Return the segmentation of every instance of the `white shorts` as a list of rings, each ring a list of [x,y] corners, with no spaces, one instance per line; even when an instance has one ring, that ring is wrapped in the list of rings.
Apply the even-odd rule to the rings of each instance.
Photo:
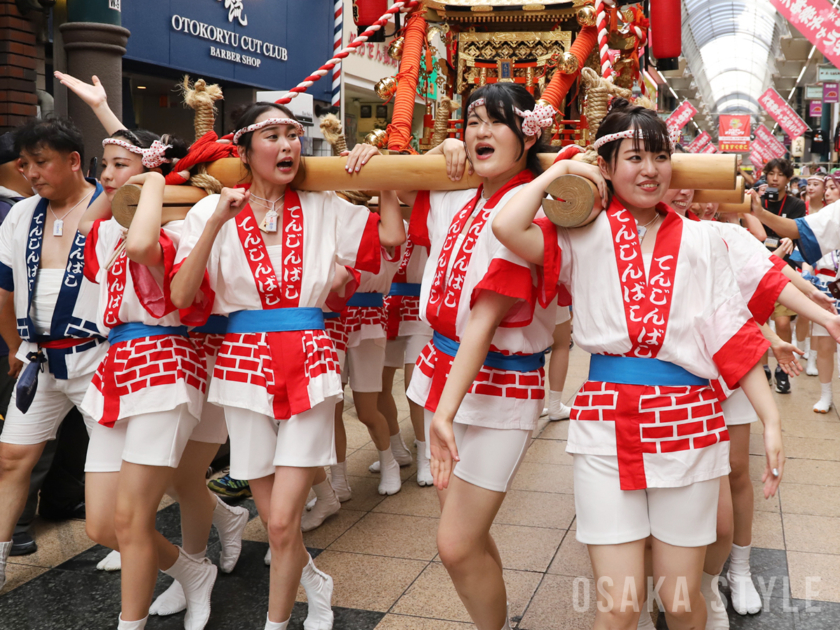
[[[559,325],[571,320],[571,312],[569,306],[561,306],[557,308],[555,325]]]
[[[347,385],[348,381],[353,392],[382,392],[382,373],[385,363],[385,348],[384,339],[365,339],[360,342],[358,346],[347,348],[346,358],[342,372],[342,383]]]
[[[725,423],[728,426],[732,426],[748,424],[759,420],[758,416],[744,391],[740,387],[734,391],[730,397],[721,402]]]
[[[455,465],[453,474],[463,480],[473,485],[493,491],[505,493],[509,490],[516,473],[529,447],[533,431],[518,429],[500,429],[470,425],[455,422],[453,426],[460,460]],[[424,420],[426,453],[427,457],[431,457],[430,441],[430,428],[434,413],[424,409]]]
[[[615,545],[644,539],[651,535],[668,544],[683,547],[698,547],[708,545],[716,541],[717,508],[720,483],[718,478],[675,488],[649,488],[645,490],[623,491],[620,487],[617,457],[574,454],[574,490],[577,525],[576,537],[579,542],[590,545]]]
[[[119,420],[110,428],[97,423],[92,431],[85,465],[85,472],[119,472],[123,461],[143,465],[177,468],[184,450],[198,421],[188,410],[188,404],[182,404],[172,410],[133,416]]]
[[[193,431],[189,439],[199,442],[219,444],[223,444],[227,441],[228,433],[225,418],[224,407],[210,403],[205,399],[202,409],[200,421]],[[210,381],[216,361],[216,355],[206,356],[206,368],[208,376],[207,391],[209,391]]]
[[[58,429],[63,419],[74,406],[81,410],[81,404],[95,372],[66,380],[55,378],[50,372],[39,372],[37,393],[25,415],[16,407],[16,386],[12,391],[11,397],[0,440],[5,443],[23,445],[33,445],[56,439]],[[97,423],[83,411],[82,414],[89,434]]]
[[[817,337],[826,337],[830,336],[828,332],[825,328],[818,324],[811,322],[811,335]]]
[[[385,363],[385,367],[396,368],[401,368],[409,364],[414,365],[423,349],[432,338],[431,334],[400,336],[395,339],[388,340],[386,346]]]
[[[331,396],[307,411],[278,422],[274,418],[249,410],[236,407],[224,407],[230,438],[230,474],[234,479],[245,480],[257,479],[274,474],[277,466],[306,468],[333,465],[337,463],[335,444],[335,406],[341,396]]]

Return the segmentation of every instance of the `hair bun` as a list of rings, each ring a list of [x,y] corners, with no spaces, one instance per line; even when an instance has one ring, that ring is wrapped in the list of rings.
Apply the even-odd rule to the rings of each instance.
[[[614,97],[611,101],[609,105],[608,112],[627,110],[633,107],[632,103],[628,100],[622,97]]]

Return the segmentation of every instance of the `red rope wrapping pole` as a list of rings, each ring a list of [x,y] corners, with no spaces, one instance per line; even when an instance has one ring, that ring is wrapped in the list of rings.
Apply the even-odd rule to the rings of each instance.
[[[340,61],[348,56],[352,50],[367,41],[370,36],[381,28],[388,22],[391,15],[403,10],[412,9],[420,4],[419,0],[399,0],[381,17],[331,59],[289,91],[286,95],[276,101],[277,104],[287,104],[299,94],[305,92],[309,87],[331,71]]]
[[[404,47],[399,72],[397,76],[397,87],[393,109],[392,120],[387,129],[389,137],[388,148],[393,151],[404,151],[409,149],[414,106],[414,97],[419,79],[420,59],[426,33],[426,21],[422,14],[414,13],[407,20],[404,36]]]
[[[541,95],[541,99],[547,101],[559,111],[563,100],[577,77],[580,71],[572,74],[565,74],[557,71],[546,89]],[[588,57],[595,46],[597,39],[596,26],[582,27],[569,51],[579,60],[579,68],[583,68]]]

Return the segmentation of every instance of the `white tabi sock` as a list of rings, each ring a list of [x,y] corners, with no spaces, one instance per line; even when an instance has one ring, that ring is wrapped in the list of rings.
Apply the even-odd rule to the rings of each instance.
[[[424,487],[433,485],[433,478],[430,469],[430,461],[426,454],[426,445],[425,441],[415,440],[415,445],[417,452],[417,482],[419,486]]]
[[[701,592],[705,599],[707,611],[707,619],[705,630],[729,630],[729,619],[719,589],[719,576],[710,574],[703,572],[701,583]]]
[[[330,482],[340,502],[346,502],[352,498],[352,491],[347,476],[347,463],[344,461],[330,466]]]
[[[378,488],[379,495],[393,495],[400,491],[401,487],[400,467],[394,457],[390,447],[385,450],[379,452],[379,458],[381,479]]]
[[[200,562],[188,556],[179,546],[179,555],[174,565],[163,572],[180,582],[186,598],[187,606],[187,611],[184,621],[184,630],[203,630],[209,618],[211,606],[211,594],[219,569],[205,557]]]
[[[730,556],[730,565],[727,576],[731,592],[732,606],[739,615],[756,614],[762,610],[762,601],[752,581],[750,565],[750,558],[751,546],[740,546],[733,544]]]
[[[265,556],[264,557],[264,563],[267,567],[271,565],[271,551],[270,547],[269,547]]]
[[[13,542],[11,540],[6,542],[0,543],[0,590],[4,587],[6,580],[6,570],[7,560],[9,556]]]
[[[96,569],[108,572],[117,571],[121,570],[121,556],[119,551],[113,550],[96,565]]]
[[[810,354],[806,364],[806,374],[809,376],[818,376],[818,371],[816,363],[818,353],[814,352]]]
[[[333,626],[333,612],[331,608],[331,601],[333,590],[333,581],[331,577],[317,569],[311,557],[310,557],[307,564],[303,569],[301,577],[301,583],[306,593],[308,604],[308,613],[303,625],[304,630],[331,630]]]
[[[329,517],[337,513],[341,507],[339,500],[329,480],[326,479],[319,484],[312,486],[317,499],[311,511],[304,511],[302,515],[301,524],[301,531],[306,532],[316,529]]]
[[[647,598],[642,608],[639,619],[637,623],[637,630],[656,630],[652,617],[653,606],[651,601],[652,595],[651,591],[648,590]]]
[[[287,630],[288,625],[290,621],[291,617],[285,621],[280,623],[270,621],[267,614],[266,622],[264,630]]]
[[[182,586],[177,580],[173,580],[169,588],[154,600],[149,610],[149,616],[153,615],[166,616],[176,614],[186,609],[187,604],[185,595]],[[197,562],[201,562],[206,556],[206,549],[196,554],[190,554],[182,550],[185,555]]]
[[[230,506],[217,496],[217,501],[213,514],[212,523],[219,533],[221,548],[219,563],[220,570],[225,573],[230,573],[234,568],[241,553],[243,532],[250,518],[250,514],[247,508]]]
[[[143,630],[145,627],[148,620],[148,616],[140,620],[134,621],[126,621],[122,619],[120,614],[118,625],[118,630]]]
[[[553,421],[569,419],[571,409],[562,403],[563,391],[555,391],[551,390],[549,393],[549,420]]]
[[[410,466],[413,462],[413,457],[404,442],[400,433],[390,436],[390,445],[391,451],[400,467]],[[374,461],[369,467],[369,472],[374,473],[379,473],[381,468],[380,461]]]
[[[817,403],[814,405],[813,410],[816,413],[821,413],[826,414],[830,410],[833,401],[832,390],[832,384],[830,383],[821,383],[821,396]]]

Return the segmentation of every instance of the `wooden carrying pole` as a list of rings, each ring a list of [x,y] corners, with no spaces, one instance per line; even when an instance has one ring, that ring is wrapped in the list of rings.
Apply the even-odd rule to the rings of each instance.
[[[721,203],[717,211],[720,213],[749,213],[751,209],[751,201],[752,197],[749,195],[745,195],[744,200],[740,203]]]
[[[745,193],[745,183],[742,176],[737,176],[736,187],[734,190],[696,190],[694,196],[693,201],[697,203],[717,203],[738,204],[744,201]]]

